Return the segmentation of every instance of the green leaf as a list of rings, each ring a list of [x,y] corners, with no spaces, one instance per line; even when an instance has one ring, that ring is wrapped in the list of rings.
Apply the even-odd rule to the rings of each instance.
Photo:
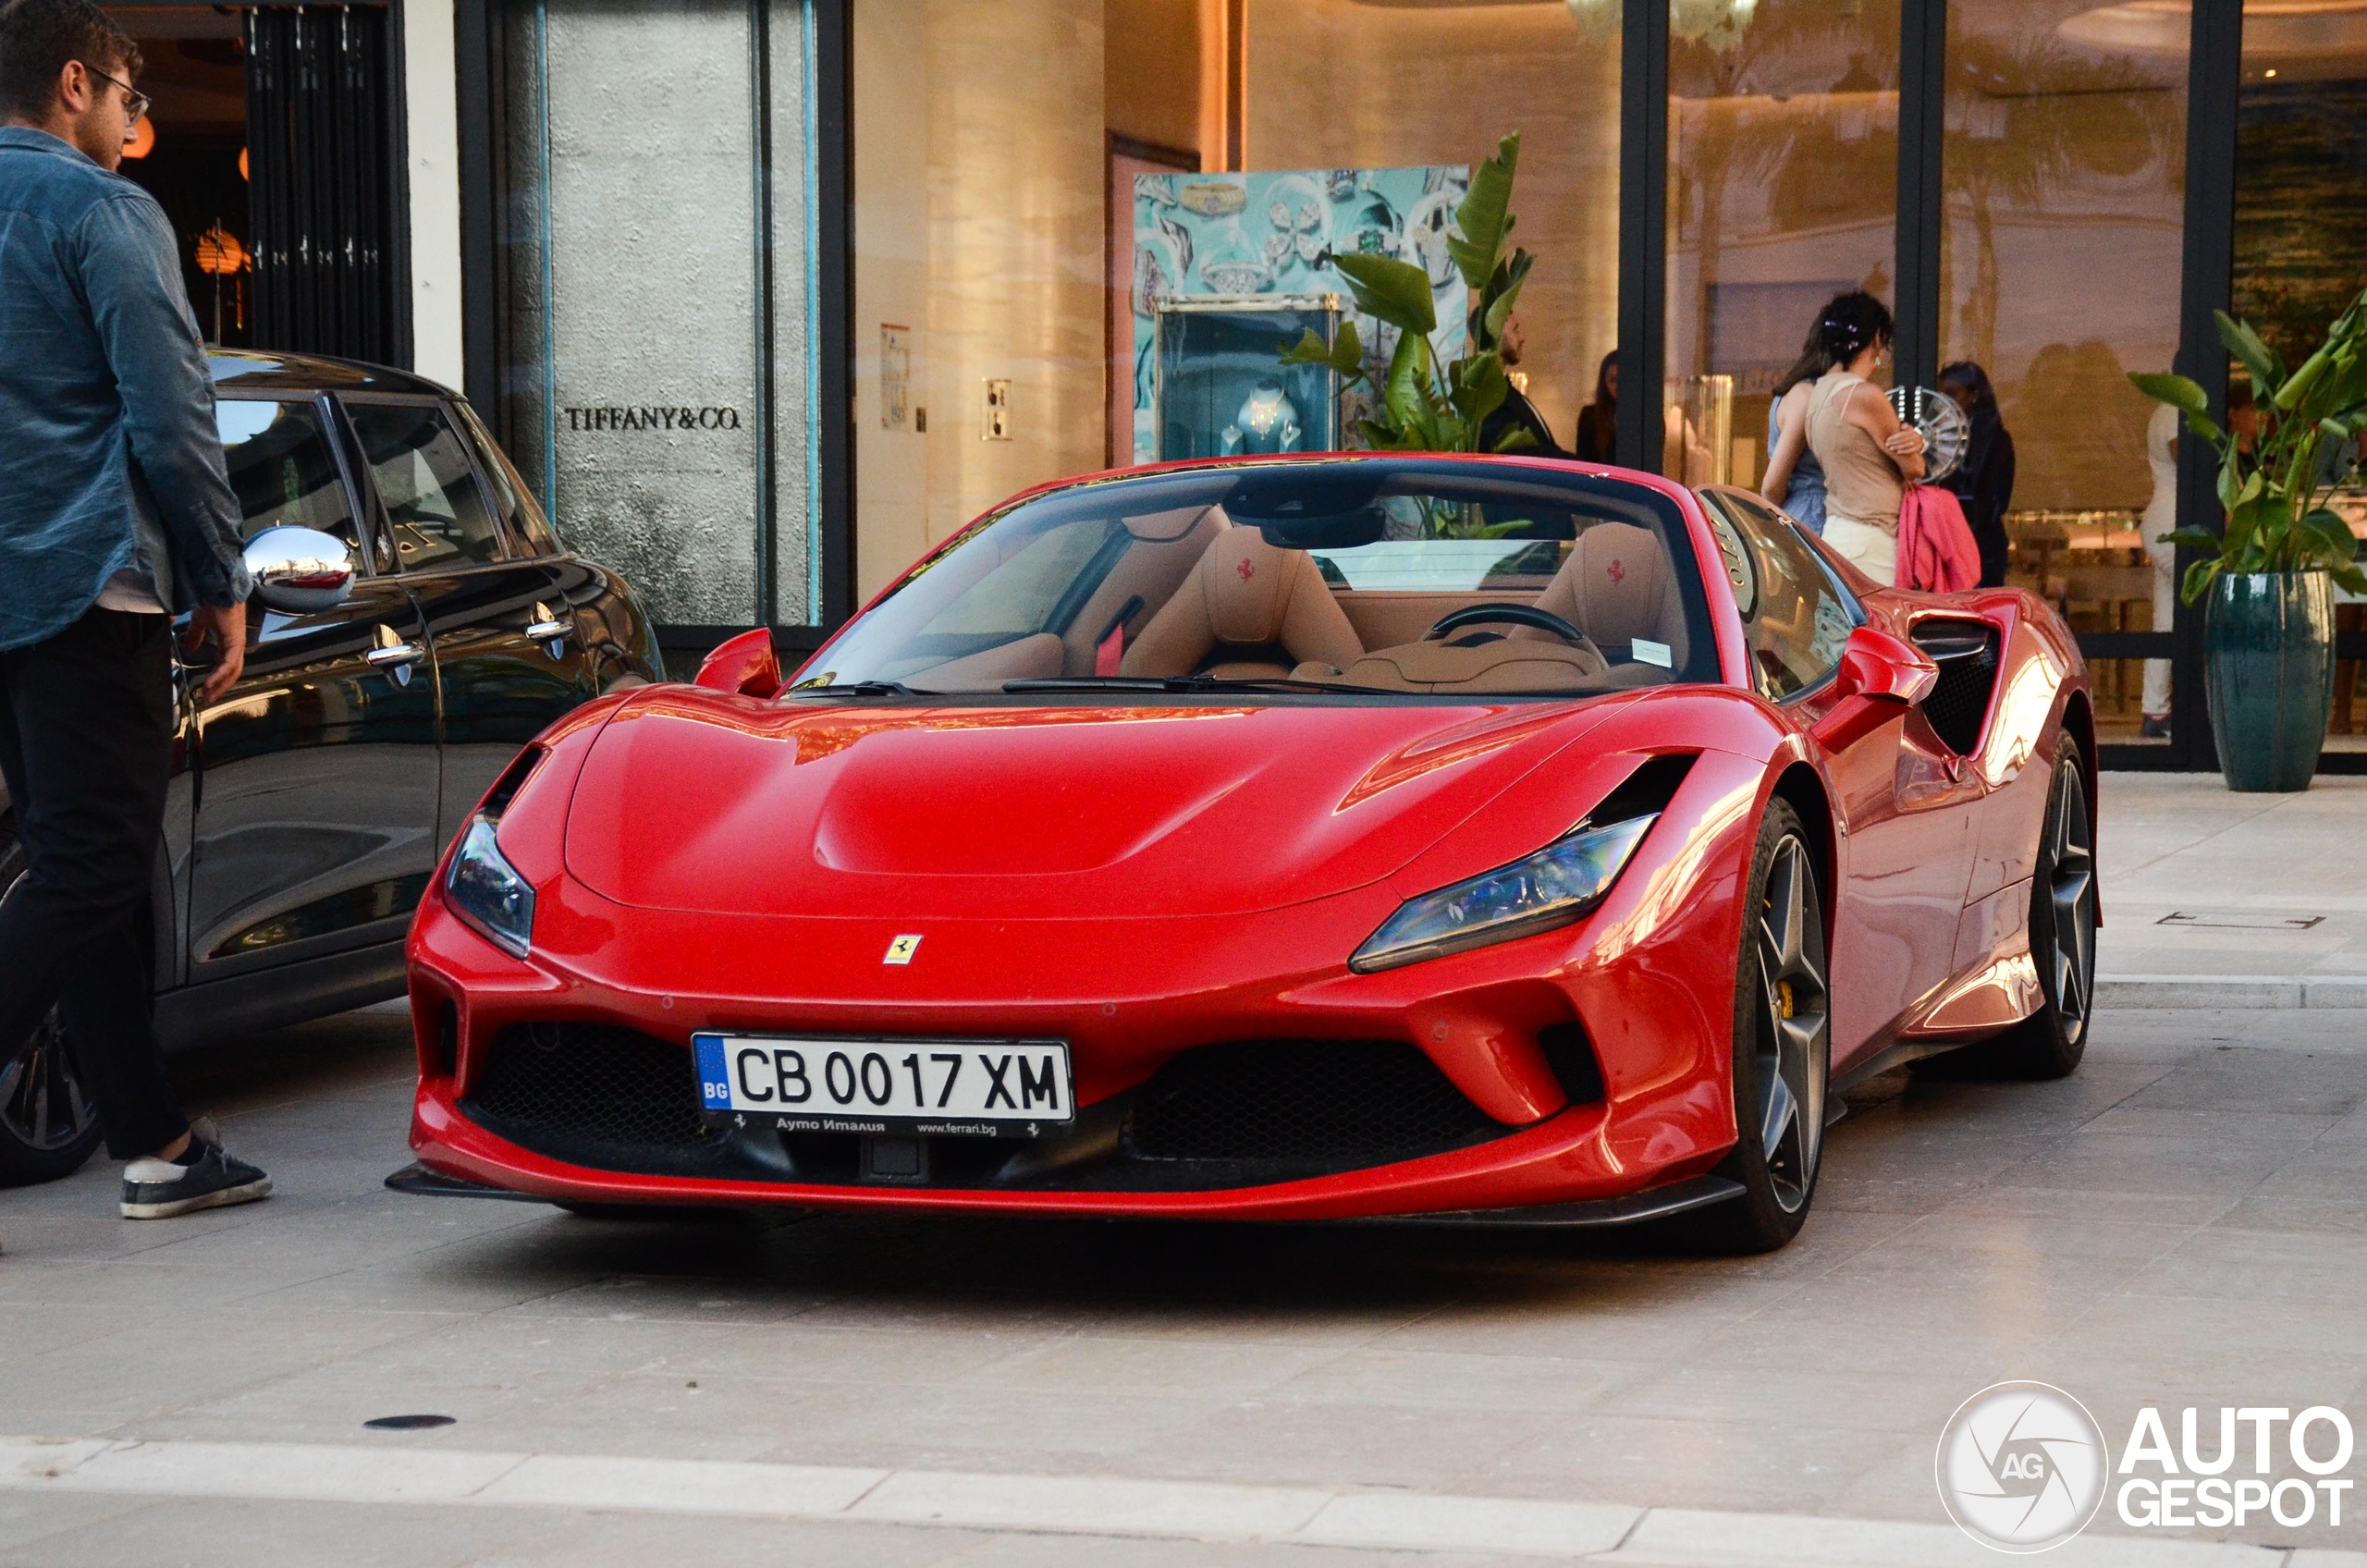
[[[2141,392],[2151,398],[2177,408],[2191,415],[2208,417],[2209,397],[2199,384],[2183,375],[2164,374],[2128,373],[2128,380]]]
[[[1504,325],[1510,318],[1522,288],[1534,263],[1534,257],[1524,250],[1517,250],[1490,279],[1489,289],[1483,296],[1482,321],[1485,347],[1492,348],[1501,338]]]
[[[2220,550],[2223,542],[2221,534],[2197,526],[2178,529],[2162,536],[2158,542],[2165,543],[2175,547],[2182,547],[2215,554]]]
[[[1459,234],[1449,232],[1447,248],[1466,285],[1473,289],[1484,288],[1497,268],[1499,253],[1514,225],[1509,204],[1521,141],[1517,132],[1503,138],[1495,155],[1475,167],[1470,188],[1456,211],[1455,222]]]
[[[1435,300],[1427,271],[1395,258],[1362,253],[1334,253],[1332,263],[1348,278],[1359,311],[1387,324],[1425,337],[1436,329]]]
[[[2348,562],[2357,555],[2358,542],[2343,517],[2329,508],[2318,508],[2300,520],[2299,530],[2312,538],[2323,554],[2334,562]]]
[[[1534,447],[1538,445],[1534,433],[1525,426],[1515,425],[1499,436],[1492,448],[1494,452],[1501,454]]]
[[[1479,426],[1503,404],[1511,389],[1500,356],[1490,350],[1455,363],[1453,374],[1453,387],[1450,395],[1453,405],[1476,437]]]
[[[1402,331],[1383,386],[1383,402],[1399,431],[1420,438],[1419,449],[1435,449],[1435,424],[1430,416],[1430,363],[1432,357],[1427,339],[1417,332]]]
[[[2355,565],[2336,566],[2331,572],[2333,582],[2347,592],[2356,594],[2367,595],[2367,573]]]
[[[1338,338],[1329,347],[1310,329],[1305,332],[1300,341],[1282,353],[1279,362],[1285,364],[1314,364],[1325,366],[1341,375],[1344,384],[1351,385],[1365,378],[1360,340],[1352,319],[1340,323]]]
[[[2226,436],[2217,425],[2204,414],[2189,413],[2186,415],[2186,425],[2188,429],[2215,446],[2226,446]]]
[[[2330,346],[2321,346],[2278,390],[2274,405],[2280,410],[2288,410],[2295,409],[2331,362]]]
[[[2211,582],[2221,570],[2221,561],[2216,557],[2195,562],[2186,574],[2181,590],[2181,599],[2189,606],[2201,604],[2208,593]]]
[[[2276,361],[2271,350],[2248,325],[2238,322],[2224,312],[2214,312],[2221,342],[2251,374],[2256,396],[2264,401],[2272,399],[2277,389],[2279,378],[2275,373]]]

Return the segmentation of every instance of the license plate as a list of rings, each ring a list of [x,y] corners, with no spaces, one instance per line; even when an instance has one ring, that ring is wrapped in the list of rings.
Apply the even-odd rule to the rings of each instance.
[[[1067,1045],[1041,1039],[981,1041],[817,1038],[703,1033],[692,1038],[703,1114],[708,1125],[772,1126],[782,1130],[1029,1137],[1072,1122],[1074,1113]]]

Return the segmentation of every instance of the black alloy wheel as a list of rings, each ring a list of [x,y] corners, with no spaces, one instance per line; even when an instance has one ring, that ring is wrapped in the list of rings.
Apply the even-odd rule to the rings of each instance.
[[[1789,1243],[1805,1222],[1820,1170],[1828,1088],[1830,1026],[1826,932],[1816,863],[1805,828],[1793,806],[1780,799],[1770,805],[1754,854],[1737,966],[1733,1076],[1737,1143],[1718,1172],[1742,1184],[1742,1194],[1699,1213],[1696,1229],[1714,1246],[1735,1253],[1767,1252]]]
[[[2013,1030],[1941,1060],[1953,1067],[1959,1057],[1978,1072],[2000,1077],[2045,1080],[2069,1076],[2082,1060],[2091,1020],[2099,906],[2092,816],[2079,747],[2068,735],[2060,737],[2033,869],[2029,933],[2042,998],[2038,1011]]]
[[[0,1044],[0,1187],[53,1181],[72,1173],[85,1163],[104,1137],[97,1113],[84,1090],[57,1011],[55,1008],[25,1038]],[[22,848],[6,824],[0,824],[0,904],[5,904],[27,875]]]

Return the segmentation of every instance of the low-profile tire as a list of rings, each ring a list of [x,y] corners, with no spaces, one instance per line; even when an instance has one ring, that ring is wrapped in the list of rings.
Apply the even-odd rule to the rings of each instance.
[[[1806,1221],[1821,1165],[1830,1055],[1829,975],[1823,906],[1814,854],[1806,828],[1792,805],[1778,799],[1767,809],[1752,860],[1737,963],[1733,1036],[1733,1082],[1737,1143],[1717,1173],[1741,1184],[1742,1194],[1691,1215],[1688,1229],[1706,1246],[1735,1254],[1772,1251],[1793,1240]]]
[[[80,1169],[102,1142],[103,1131],[95,1108],[86,1095],[55,1008],[26,1038],[0,1042],[0,1188],[59,1180]],[[12,895],[26,875],[25,854],[10,825],[0,821],[0,905]]]
[[[2030,1080],[2054,1080],[2072,1074],[2083,1058],[2091,1021],[2098,910],[2092,823],[2080,750],[2069,735],[2060,737],[2034,864],[2029,929],[2042,999],[2038,1011],[2013,1029],[1939,1060],[1950,1070],[1968,1069],[1984,1076]]]

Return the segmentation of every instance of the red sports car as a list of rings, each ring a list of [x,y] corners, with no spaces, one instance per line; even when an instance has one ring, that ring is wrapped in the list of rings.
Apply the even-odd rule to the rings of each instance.
[[[897,581],[784,683],[763,632],[719,648],[693,685],[656,685],[582,707],[521,754],[484,800],[421,905],[408,951],[420,1063],[409,1188],[520,1194],[575,1206],[691,1204],[991,1208],[1038,1213],[1612,1224],[1676,1215],[1736,1250],[1781,1245],[1805,1220],[1837,1087],[1916,1057],[1972,1047],[1996,1071],[2054,1077],[2080,1060],[2097,927],[2090,691],[2072,637],[2038,598],[2004,588],[1939,596],[1875,587],[1751,494],[1552,460],[1371,455],[1206,462],[1097,476],[1032,490],[972,522]]]

